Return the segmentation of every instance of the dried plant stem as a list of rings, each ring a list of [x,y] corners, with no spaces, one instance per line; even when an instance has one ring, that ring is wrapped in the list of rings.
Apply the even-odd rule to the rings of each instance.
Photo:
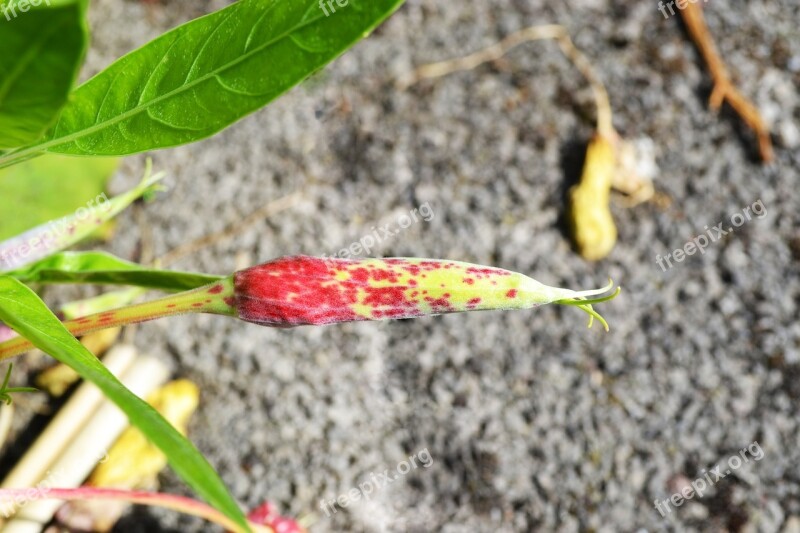
[[[0,487],[31,487],[41,480],[61,452],[63,443],[71,441],[103,401],[103,395],[94,385],[83,383],[60,410],[23,457],[1,483]],[[114,375],[119,377],[132,365],[136,354],[134,349],[128,346],[119,346],[111,350],[102,361]]]
[[[485,49],[464,57],[421,66],[397,82],[397,88],[403,90],[425,79],[441,77],[455,72],[471,70],[485,63],[498,60],[513,48],[528,42],[547,39],[556,41],[565,55],[588,81],[593,92],[597,108],[597,130],[600,135],[612,139],[617,136],[612,123],[612,112],[607,91],[588,59],[576,48],[566,29],[560,25],[540,25],[526,28],[511,34],[501,41]]]
[[[705,21],[701,5],[690,2],[681,12],[684,21],[691,37],[708,67],[713,79],[714,86],[709,103],[711,108],[716,111],[726,101],[758,137],[760,155],[764,162],[770,162],[774,155],[769,131],[756,107],[738,91],[731,81],[726,66],[719,53]]]
[[[128,425],[128,418],[110,401],[104,400],[98,409],[85,424],[78,426],[78,431],[73,439],[64,440],[63,435],[53,435],[53,439],[45,442],[43,446],[59,450],[60,454],[45,475],[35,480],[33,484],[21,486],[36,486],[40,493],[48,494],[50,486],[57,485],[62,488],[77,488],[88,476],[98,463],[106,457],[109,448]],[[52,519],[62,502],[57,499],[38,499],[34,497],[21,502],[15,515],[3,528],[3,533],[38,533]],[[161,385],[167,380],[169,372],[165,364],[157,359],[150,357],[138,357],[120,377],[123,384],[137,396],[144,397]]]
[[[9,404],[3,403],[0,407],[0,448],[4,445],[7,439],[11,429],[13,420],[14,410],[13,404]]]
[[[204,236],[195,240],[172,249],[156,261],[157,266],[165,266],[199,250],[220,242],[237,235],[252,225],[283,211],[297,205],[304,195],[300,192],[296,192],[270,202],[253,212],[237,223],[219,232]]]

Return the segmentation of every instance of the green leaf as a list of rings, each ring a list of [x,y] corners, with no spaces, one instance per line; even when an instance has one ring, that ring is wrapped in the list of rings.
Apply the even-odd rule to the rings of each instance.
[[[317,0],[241,0],[226,8],[178,27],[122,58],[76,90],[46,141],[0,158],[0,167],[42,151],[79,155],[122,155],[179,145],[208,137],[268,103],[322,67],[366,35],[394,11],[404,0],[352,0],[326,17]]]
[[[154,409],[127,389],[96,357],[78,342],[32,290],[20,282],[8,276],[0,276],[0,319],[40,349],[75,370],[82,378],[93,383],[128,416],[132,425],[139,429],[148,439],[164,453],[173,469],[188,485],[213,506],[240,525],[245,530],[249,530],[244,515],[213,468],[196,448]]]
[[[12,148],[40,140],[57,118],[75,81],[88,44],[88,30],[85,18],[85,1],[73,1],[52,7],[22,11],[28,5],[12,2],[0,4],[0,41],[2,48],[0,55],[0,149]]]
[[[6,274],[26,283],[80,283],[136,286],[173,292],[190,290],[216,281],[224,277],[197,273],[177,272],[147,268],[103,252],[61,252],[24,268]]]
[[[102,195],[108,180],[117,168],[119,159],[113,158],[78,158],[59,155],[47,155],[0,171],[0,198],[4,199],[0,215],[0,240],[4,240],[45,222],[59,218],[75,212],[78,208],[87,206],[87,202]],[[4,21],[0,17],[0,26]]]

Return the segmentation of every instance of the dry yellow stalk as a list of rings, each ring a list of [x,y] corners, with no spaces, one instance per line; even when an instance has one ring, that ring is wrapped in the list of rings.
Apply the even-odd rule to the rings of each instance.
[[[87,483],[91,486],[135,489],[151,487],[159,472],[167,466],[166,457],[136,428],[130,427],[120,437],[108,453],[109,459],[95,469]],[[199,388],[189,380],[176,380],[151,393],[147,398],[147,402],[153,407],[182,434],[186,433],[189,419],[199,404]]]
[[[157,488],[157,476],[167,465],[167,460],[163,453],[150,443],[138,429],[129,426],[121,435],[109,451],[105,461],[97,465],[86,483],[91,486],[105,488],[153,490]],[[124,501],[87,500],[68,502],[58,512],[58,519],[61,524],[72,528],[102,532],[110,531],[130,505]],[[148,395],[147,400],[170,423],[183,434],[187,432],[188,421],[199,404],[199,390],[195,384],[187,380],[177,380],[167,384]]]

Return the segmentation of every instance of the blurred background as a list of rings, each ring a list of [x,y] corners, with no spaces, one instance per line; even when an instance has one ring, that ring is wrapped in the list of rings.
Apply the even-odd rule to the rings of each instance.
[[[621,296],[600,308],[612,329],[587,328],[581,311],[553,306],[516,313],[486,313],[288,330],[263,328],[212,316],[180,317],[141,326],[131,336],[137,348],[168,363],[175,374],[200,384],[201,402],[188,433],[219,471],[236,498],[252,509],[267,498],[289,515],[310,518],[312,532],[343,531],[769,531],[800,532],[800,268],[800,30],[800,5],[794,0],[704,1],[705,17],[735,84],[760,110],[774,137],[775,161],[761,164],[753,135],[729,108],[716,115],[707,107],[712,81],[678,14],[665,18],[657,2],[500,0],[449,2],[410,0],[369,38],[289,94],[209,140],[152,154],[155,169],[167,171],[166,192],[121,214],[115,239],[104,248],[126,259],[147,262],[226,229],[230,235],[191,249],[170,267],[221,274],[288,254],[332,255],[386,225],[397,230],[376,245],[371,255],[446,258],[498,266],[527,274],[546,284],[581,289],[603,286],[610,276],[624,288]],[[607,87],[619,135],[648,147],[657,200],[632,206],[613,195],[610,207],[619,232],[617,245],[603,261],[587,262],[572,248],[567,223],[567,192],[580,175],[587,143],[595,131],[595,105],[587,83],[551,40],[522,44],[497,61],[401,89],[396,82],[419,66],[480,51],[523,27],[562,23]],[[82,79],[180,23],[226,6],[226,2],[119,1],[94,3],[90,12],[93,41]],[[115,531],[207,531],[209,525],[171,513],[137,507]],[[758,215],[764,212],[666,270],[656,261],[747,208]],[[144,169],[144,155],[125,159],[110,188],[118,193],[136,184]],[[703,478],[708,488],[678,504],[671,498]],[[186,487],[169,471],[160,478],[164,491],[186,493]],[[415,209],[426,216],[401,229],[401,219]],[[247,217],[278,199],[281,207],[254,219]],[[376,488],[369,494],[346,496],[369,480]]]

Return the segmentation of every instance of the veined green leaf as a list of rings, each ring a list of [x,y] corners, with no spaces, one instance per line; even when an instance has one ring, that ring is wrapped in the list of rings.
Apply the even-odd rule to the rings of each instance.
[[[180,26],[124,57],[74,91],[54,128],[45,141],[0,157],[0,167],[43,151],[77,155],[123,155],[183,144],[208,137],[268,103],[332,60],[372,30],[398,7],[404,0],[349,0],[347,4],[326,15],[318,0],[241,0],[227,8]]]
[[[152,269],[119,258],[103,252],[62,252],[49,257],[25,268],[6,273],[25,283],[80,283],[136,286],[173,292],[189,290],[220,280],[222,276]]]
[[[240,509],[213,468],[187,438],[182,435],[151,406],[131,392],[90,352],[78,342],[32,290],[17,280],[8,276],[0,276],[0,319],[44,352],[74,369],[82,378],[93,383],[128,416],[132,425],[136,427],[156,446],[164,453],[173,469],[194,490],[216,508],[243,528],[249,530],[246,520]]]
[[[69,3],[63,2],[47,8],[30,9],[29,2],[20,6],[18,2],[0,3],[0,41],[2,48],[0,55],[0,149],[12,148],[38,141],[55,121],[74,83],[85,53],[88,41],[88,29],[84,18],[85,4],[84,0],[73,0]]]

